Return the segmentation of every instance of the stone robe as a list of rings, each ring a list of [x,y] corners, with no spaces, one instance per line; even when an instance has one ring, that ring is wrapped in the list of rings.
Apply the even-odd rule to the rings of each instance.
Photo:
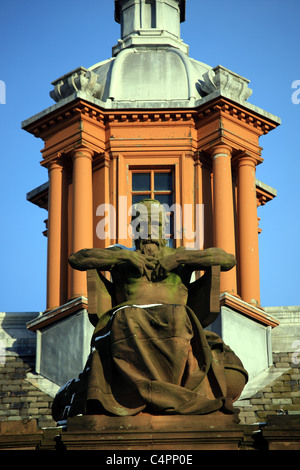
[[[67,383],[57,394],[53,403],[53,418],[58,421],[80,414],[103,414],[113,416],[135,415],[141,412],[153,414],[205,414],[220,410],[226,413],[233,413],[232,396],[228,396],[228,385],[226,375],[226,365],[229,359],[240,376],[244,385],[247,379],[247,374],[240,361],[216,334],[204,330],[195,314],[186,305],[172,305],[155,304],[151,305],[123,305],[107,313],[108,323],[103,327],[102,322],[96,327],[91,343],[91,352],[84,370],[78,378]]]

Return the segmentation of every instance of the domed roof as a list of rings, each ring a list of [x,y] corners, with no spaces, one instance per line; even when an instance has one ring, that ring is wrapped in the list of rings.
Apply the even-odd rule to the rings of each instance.
[[[157,102],[166,103],[182,105],[182,101],[201,99],[201,89],[200,82],[203,74],[211,68],[206,65],[189,58],[186,54],[174,47],[149,47],[145,48],[140,47],[136,48],[127,48],[120,51],[116,57],[110,60],[96,64],[88,69],[98,75],[98,83],[102,85],[98,98],[106,103],[109,99],[122,105],[142,106],[149,106]]]
[[[189,58],[188,53],[188,46],[184,44],[180,37],[180,24],[185,18],[185,0],[149,0],[145,2],[134,2],[130,0],[115,0],[115,20],[121,24],[121,38],[113,50],[114,57],[108,61],[101,62],[88,69],[99,76],[98,82],[101,86],[97,97],[107,103],[110,99],[115,106],[138,107],[149,107],[158,102],[158,106],[183,105],[182,101],[201,99],[201,90],[199,84],[199,80],[209,67]]]
[[[82,98],[96,100],[99,105],[106,109],[128,109],[140,108],[150,109],[197,107],[204,96],[225,92],[229,97],[233,94],[234,98],[245,100],[252,94],[248,86],[249,81],[220,66],[213,68],[189,57],[189,49],[180,37],[180,23],[185,19],[185,0],[115,0],[115,20],[121,24],[121,38],[112,49],[112,58],[96,64],[88,68],[80,67],[53,82],[54,88],[50,95],[57,102],[75,95]]]

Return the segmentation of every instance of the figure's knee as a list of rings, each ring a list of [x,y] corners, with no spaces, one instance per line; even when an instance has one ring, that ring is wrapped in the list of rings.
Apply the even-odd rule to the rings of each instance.
[[[225,346],[223,351],[224,371],[227,389],[226,396],[232,399],[233,402],[237,400],[241,394],[248,380],[248,374],[246,370],[245,370],[241,361],[231,349],[227,346]]]

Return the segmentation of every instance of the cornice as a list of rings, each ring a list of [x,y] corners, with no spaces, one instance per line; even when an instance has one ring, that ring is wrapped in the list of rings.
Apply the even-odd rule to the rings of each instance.
[[[37,137],[43,138],[45,134],[58,126],[63,125],[68,121],[72,119],[78,119],[84,117],[99,123],[109,125],[112,123],[143,123],[147,122],[156,123],[185,121],[183,122],[191,121],[196,112],[195,110],[154,110],[150,111],[140,110],[126,110],[120,111],[104,110],[82,100],[79,100],[75,103],[69,103],[62,107],[50,113],[31,123],[23,125],[23,129],[31,133]]]
[[[103,125],[104,119],[104,115],[102,110],[82,100],[77,100],[73,102],[65,104],[65,105],[54,110],[48,114],[41,117],[33,122],[27,124],[25,123],[23,129],[37,137],[41,137],[44,141],[48,134],[52,134],[57,131],[58,128],[65,127],[66,123],[70,123],[74,120],[81,120],[83,117]]]
[[[218,95],[210,100],[203,99],[203,103],[200,102],[198,107],[193,109],[155,109],[149,110],[144,109],[106,110],[81,98],[77,98],[62,105],[46,114],[41,114],[41,118],[30,121],[23,128],[27,131],[44,140],[48,144],[43,151],[44,160],[42,164],[46,165],[57,151],[64,153],[68,152],[78,145],[87,144],[97,153],[101,153],[105,149],[99,147],[92,134],[84,132],[84,120],[93,123],[104,131],[115,126],[151,126],[186,125],[191,126],[197,131],[204,125],[219,119],[217,128],[211,126],[206,130],[210,132],[200,136],[198,148],[210,154],[211,147],[220,143],[231,146],[235,152],[246,151],[253,154],[258,164],[262,162],[261,149],[258,144],[254,145],[250,133],[248,141],[241,138],[237,129],[235,135],[226,124],[227,119],[236,122],[246,130],[254,132],[257,138],[275,128],[280,123],[258,114],[247,105],[236,103],[225,97]],[[72,134],[60,145],[51,139],[59,132],[73,125]]]
[[[242,105],[220,96],[198,108],[197,111],[197,124],[201,125],[203,120],[211,119],[215,119],[217,116],[237,120],[243,125],[249,128],[250,127],[256,130],[260,135],[264,135],[277,127],[278,123],[270,120],[266,117],[257,114],[248,108]]]
[[[138,111],[133,111],[119,112],[109,112],[106,117],[106,122],[110,124],[111,123],[146,123],[144,122],[153,123],[162,123],[177,122],[182,121],[184,122],[191,121],[195,115],[195,111],[192,112],[184,110],[180,111],[174,111],[164,110],[160,111],[156,110],[150,111]]]
[[[42,138],[59,126],[64,125],[68,121],[84,117],[103,125],[110,125],[113,123],[156,123],[181,122],[194,121],[197,125],[201,125],[201,121],[213,118],[217,115],[237,120],[242,124],[248,127],[255,129],[260,135],[264,135],[276,128],[279,124],[278,120],[270,119],[267,112],[265,116],[259,111],[263,111],[253,106],[249,107],[249,102],[245,105],[233,101],[221,95],[218,95],[209,100],[205,99],[198,101],[197,106],[193,108],[171,109],[131,109],[115,110],[102,108],[81,98],[76,98],[70,101],[66,100],[65,104],[61,103],[59,107],[54,106],[50,108],[48,113],[44,112],[26,121],[22,125],[23,129],[38,137]]]
[[[70,315],[78,312],[81,310],[87,310],[88,306],[87,298],[83,297],[79,297],[59,307],[49,311],[45,312],[41,315],[27,324],[27,328],[32,331],[40,330],[48,326],[53,323],[57,322]]]
[[[274,318],[270,315],[265,312],[263,308],[256,306],[250,304],[244,301],[239,298],[227,293],[225,293],[220,295],[220,305],[225,306],[258,322],[266,326],[270,326],[273,328],[279,325],[279,321]]]
[[[268,202],[274,199],[277,195],[277,191],[269,186],[256,179],[256,188],[257,202],[257,206],[262,206],[266,204]]]

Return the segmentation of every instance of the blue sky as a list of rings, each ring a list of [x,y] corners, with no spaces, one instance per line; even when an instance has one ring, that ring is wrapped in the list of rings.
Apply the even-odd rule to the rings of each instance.
[[[46,238],[42,235],[47,212],[26,201],[26,193],[48,180],[46,170],[40,166],[42,142],[21,129],[21,122],[54,104],[49,95],[52,81],[79,66],[87,67],[111,57],[111,49],[120,37],[120,27],[114,20],[114,0],[1,0],[0,57],[0,78],[5,84],[5,104],[0,104],[0,205],[1,223],[0,238],[2,268],[0,274],[0,311],[41,311],[45,309],[46,293]],[[259,210],[261,233],[259,237],[260,247],[261,301],[263,306],[300,305],[299,290],[299,195],[300,149],[299,128],[300,104],[292,104],[292,83],[300,78],[299,46],[300,42],[300,0],[215,0],[211,2],[200,0],[187,0],[186,22],[181,25],[181,37],[190,47],[190,56],[211,66],[221,65],[249,79],[252,92],[249,102],[281,118],[282,125],[261,139],[264,163],[257,168],[257,178],[278,190],[278,197]]]

